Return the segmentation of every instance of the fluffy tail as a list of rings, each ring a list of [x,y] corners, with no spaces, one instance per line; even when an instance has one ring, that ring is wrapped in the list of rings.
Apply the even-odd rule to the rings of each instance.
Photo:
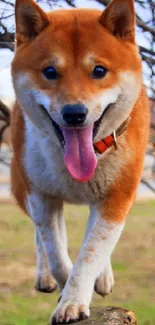
[[[6,143],[10,142],[9,141],[9,134],[10,118],[10,112],[8,108],[5,104],[0,101],[0,147],[3,142]]]

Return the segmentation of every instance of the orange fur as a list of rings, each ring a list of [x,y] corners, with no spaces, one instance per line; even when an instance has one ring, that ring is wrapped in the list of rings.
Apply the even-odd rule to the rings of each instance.
[[[13,193],[19,205],[23,210],[26,214],[27,213],[26,206],[26,198],[29,191],[29,182],[25,174],[23,165],[22,160],[23,153],[24,139],[24,121],[18,104],[16,102],[16,104],[12,112],[11,126],[11,130],[12,138],[11,140],[13,149],[13,156],[11,164],[11,184]]]
[[[85,99],[98,94],[101,90],[105,90],[114,85],[118,80],[118,76],[116,72],[128,71],[128,69],[137,73],[137,77],[141,78],[141,64],[136,46],[132,43],[119,40],[114,37],[98,22],[100,18],[101,12],[96,10],[86,10],[77,9],[73,10],[64,10],[54,11],[49,14],[50,24],[33,42],[23,44],[17,48],[15,57],[12,64],[13,74],[13,82],[16,78],[16,75],[20,70],[29,73],[33,81],[40,89],[44,89],[46,93],[54,99],[62,98],[63,102],[70,103],[79,99]],[[106,66],[110,70],[109,78],[95,82],[89,77],[94,63],[91,59],[94,53],[95,63]],[[42,76],[40,72],[43,68],[54,63],[58,71],[62,77],[52,88],[51,83]],[[59,58],[63,57],[65,61],[64,65],[59,64]],[[90,60],[85,63],[85,57],[90,54]],[[57,62],[55,63],[55,56],[58,56]],[[77,84],[77,80],[81,81]]]
[[[140,181],[142,173],[143,167],[143,161],[140,157],[144,157],[145,152],[148,141],[149,132],[149,128],[147,127],[150,123],[150,114],[149,105],[146,94],[144,87],[141,92],[140,96],[132,112],[131,117],[131,121],[125,133],[126,140],[126,144],[123,148],[123,156],[129,148],[133,150],[134,154],[129,161],[127,165],[123,166],[120,171],[121,175],[118,176],[114,184],[110,187],[108,192],[103,202],[100,202],[100,207],[101,213],[107,220],[112,221],[121,222],[125,218],[129,211],[135,199],[136,193],[137,185]],[[118,140],[119,145],[121,145]]]

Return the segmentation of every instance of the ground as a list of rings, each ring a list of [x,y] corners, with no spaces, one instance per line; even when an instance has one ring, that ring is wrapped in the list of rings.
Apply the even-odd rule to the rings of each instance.
[[[33,227],[31,222],[15,205],[7,204],[1,204],[0,209],[0,259],[1,263],[0,272],[0,325],[47,325],[50,314],[56,306],[58,296],[58,292],[51,294],[44,294],[38,293],[33,289],[34,285],[35,269],[35,254],[33,232]],[[118,306],[132,310],[136,313],[138,325],[155,325],[155,251],[154,247],[155,239],[155,201],[141,202],[135,204],[128,218],[125,230],[113,255],[113,265],[116,283],[112,294],[104,299],[94,294],[92,306]],[[69,252],[73,260],[75,260],[82,240],[87,219],[88,211],[85,207],[66,206],[65,209],[69,241]]]

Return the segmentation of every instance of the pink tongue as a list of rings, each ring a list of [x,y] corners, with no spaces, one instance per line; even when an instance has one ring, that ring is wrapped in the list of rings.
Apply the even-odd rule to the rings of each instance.
[[[65,140],[65,164],[68,170],[72,177],[78,181],[82,182],[86,182],[92,178],[94,174],[97,163],[97,161],[93,146],[92,138],[93,136],[93,129],[92,125],[87,127],[81,128],[62,128],[63,135]]]

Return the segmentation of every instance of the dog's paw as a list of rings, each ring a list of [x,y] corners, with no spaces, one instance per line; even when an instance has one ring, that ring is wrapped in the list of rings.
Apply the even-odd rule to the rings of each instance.
[[[112,269],[111,264],[110,262],[109,264],[105,271],[97,278],[94,289],[95,289],[96,293],[97,293],[103,297],[107,295],[112,292],[112,291],[114,284],[114,278]]]
[[[89,317],[90,316],[90,312],[89,307],[83,304],[77,304],[70,302],[72,301],[68,301],[64,303],[62,303],[60,302],[58,306],[54,312],[52,317],[50,325],[52,325],[62,323],[66,324],[71,323],[78,321],[83,320]]]
[[[45,293],[51,293],[57,289],[57,285],[55,281],[52,276],[37,276],[35,285],[35,289],[38,291]]]

